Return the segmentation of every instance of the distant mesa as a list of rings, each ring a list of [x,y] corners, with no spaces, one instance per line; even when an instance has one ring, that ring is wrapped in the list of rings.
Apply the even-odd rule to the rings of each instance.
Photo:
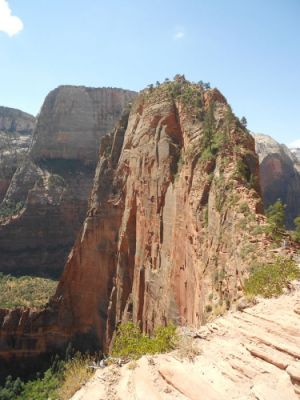
[[[299,161],[300,149],[289,149],[285,144],[280,144],[268,135],[260,134],[254,134],[256,145],[256,150],[259,156],[260,166],[260,178],[265,208],[274,203],[277,199],[281,199],[283,203],[287,205],[286,210],[286,224],[288,228],[292,228],[294,218],[300,215],[300,163]]]
[[[8,188],[13,175],[18,167],[22,164],[25,155],[28,151],[31,144],[33,131],[36,123],[35,117],[20,110],[0,106],[0,202],[2,201]]]
[[[23,113],[2,109],[2,119],[0,125],[9,134],[19,131],[19,142],[29,131],[31,140],[33,127],[33,142],[28,153],[18,163],[18,169],[14,168],[6,179],[2,194],[3,199],[0,209],[0,271],[5,273],[59,276],[86,213],[89,195],[98,158],[100,139],[111,130],[120,117],[125,106],[136,96],[135,92],[112,88],[92,88],[69,86],[62,86],[49,93],[45,100],[35,125],[34,118]],[[12,151],[16,153],[16,145],[13,138],[11,145]],[[9,167],[6,160],[2,169]]]
[[[35,125],[35,117],[29,114],[17,109],[6,107],[0,106],[0,132],[8,134],[31,135]]]

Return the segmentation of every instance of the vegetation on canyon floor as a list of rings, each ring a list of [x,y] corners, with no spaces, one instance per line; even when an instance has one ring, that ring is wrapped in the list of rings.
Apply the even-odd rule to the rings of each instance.
[[[24,206],[24,203],[20,202],[15,203],[10,201],[5,201],[7,202],[3,202],[0,207],[0,219],[1,217],[5,218],[18,214]]]
[[[42,308],[47,303],[49,299],[54,293],[57,285],[57,281],[50,279],[26,276],[19,277],[15,277],[1,273],[0,274],[0,308],[32,307]]]
[[[41,376],[41,374],[37,373],[36,378],[24,383],[20,378],[13,380],[11,376],[7,376],[4,386],[0,388],[0,400],[67,400],[91,377],[93,370],[89,366],[91,359],[90,357],[76,353],[74,356],[64,361],[56,358],[49,369]]]

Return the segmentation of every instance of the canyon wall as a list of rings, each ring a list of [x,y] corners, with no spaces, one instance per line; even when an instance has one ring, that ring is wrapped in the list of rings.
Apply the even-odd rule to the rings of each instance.
[[[116,327],[120,322],[130,319],[139,324],[145,332],[152,332],[156,327],[170,322],[198,326],[210,318],[211,313],[230,308],[242,296],[244,280],[253,262],[267,255],[268,244],[257,228],[264,220],[258,173],[258,163],[254,140],[233,114],[223,95],[216,89],[205,90],[201,85],[191,84],[179,76],[176,80],[142,92],[134,102],[129,114],[125,112],[113,132],[102,139],[100,155],[89,205],[89,211],[77,240],[70,254],[56,293],[45,310],[40,312],[29,310],[0,311],[0,357],[4,365],[17,365],[20,360],[33,360],[43,354],[63,349],[70,341],[78,348],[108,349]]]
[[[135,92],[110,88],[91,88],[68,86],[62,86],[49,93],[39,114],[33,136],[33,142],[29,155],[14,174],[0,208],[5,216],[0,223],[0,271],[5,273],[59,276],[62,270],[69,252],[86,214],[89,194],[91,189],[98,157],[100,138],[109,132],[120,117],[123,109],[135,96]]]
[[[260,166],[260,180],[262,189],[264,204],[265,208],[274,203],[277,199],[281,199],[286,206],[285,213],[285,220],[287,228],[293,228],[293,222],[294,218],[300,215],[300,164],[297,158],[285,145],[277,143],[274,139],[267,135],[259,134],[254,135],[256,143],[256,150],[259,156]]]
[[[16,109],[0,106],[0,204],[3,199],[9,186],[12,177],[16,170],[22,163],[32,141],[32,135],[35,124],[35,118],[31,115]]]

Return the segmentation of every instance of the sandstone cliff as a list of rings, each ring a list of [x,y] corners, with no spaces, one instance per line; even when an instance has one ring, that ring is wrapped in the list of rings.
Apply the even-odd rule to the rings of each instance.
[[[22,162],[28,150],[32,140],[32,135],[35,124],[35,118],[28,114],[19,110],[5,107],[0,107],[0,202],[1,202],[9,186],[10,181],[17,168]]]
[[[300,164],[294,154],[284,145],[278,143],[268,135],[256,134],[254,136],[256,143],[256,150],[259,156],[260,166],[260,180],[262,189],[264,204],[265,208],[274,203],[277,199],[281,199],[286,206],[286,223],[287,227],[292,228],[294,218],[300,215]]]
[[[47,97],[39,115],[34,133],[33,143],[28,157],[14,175],[0,208],[7,217],[0,223],[0,271],[11,273],[45,275],[60,275],[69,252],[86,214],[88,199],[92,184],[98,156],[100,139],[111,129],[120,117],[122,110],[135,96],[134,92],[119,89],[105,88],[93,88],[62,86],[52,91]],[[18,128],[26,129],[22,126]]]
[[[78,347],[107,349],[118,323],[129,318],[141,325],[144,331],[150,332],[157,326],[172,320],[177,324],[202,325],[215,308],[229,309],[242,294],[244,277],[255,258],[265,254],[267,245],[255,230],[264,221],[258,176],[258,161],[255,151],[254,140],[235,117],[225,99],[217,89],[204,90],[202,86],[191,84],[178,76],[174,82],[166,83],[157,88],[143,91],[134,102],[129,115],[125,114],[114,131],[103,138],[88,213],[81,232],[70,255],[56,293],[46,310],[39,312],[14,310],[0,312],[0,357],[8,363],[23,358],[33,358],[48,351],[57,351],[71,341]]]
[[[35,122],[35,118],[31,115],[22,111],[8,107],[4,107],[0,106],[0,131],[13,134],[16,133],[20,135],[31,135],[34,128]]]

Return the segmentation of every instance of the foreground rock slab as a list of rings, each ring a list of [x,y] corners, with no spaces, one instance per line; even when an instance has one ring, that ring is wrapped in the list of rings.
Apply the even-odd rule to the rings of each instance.
[[[184,357],[182,349],[165,355],[145,356],[133,364],[126,364],[121,367],[113,366],[97,370],[93,378],[73,396],[72,400],[116,400],[127,399],[168,400],[176,399],[187,400],[296,400],[300,398],[298,387],[300,380],[300,364],[297,357],[284,350],[295,347],[300,349],[300,316],[293,311],[300,300],[300,289],[296,287],[294,292],[276,299],[262,300],[255,306],[240,312],[230,313],[197,330],[184,330],[184,335],[190,335],[200,354],[191,361]],[[283,345],[279,351],[276,345],[281,342]],[[262,338],[269,337],[267,345]]]

